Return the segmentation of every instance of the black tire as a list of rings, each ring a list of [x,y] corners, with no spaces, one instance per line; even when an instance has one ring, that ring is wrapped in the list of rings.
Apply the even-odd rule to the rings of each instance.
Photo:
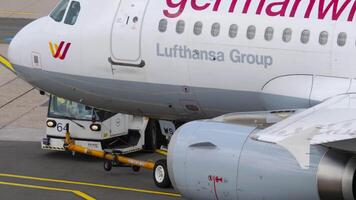
[[[112,167],[112,162],[109,160],[105,160],[104,163],[104,170],[107,171],[111,171]]]
[[[132,170],[135,172],[139,172],[140,171],[140,167],[138,166],[132,166]]]
[[[161,188],[168,188],[172,187],[172,185],[169,177],[167,165],[167,160],[163,159],[156,161],[153,171],[153,177],[155,185]]]
[[[154,120],[150,120],[145,131],[145,141],[144,150],[155,152],[158,147],[159,149],[158,138],[158,137],[161,133],[158,123]]]

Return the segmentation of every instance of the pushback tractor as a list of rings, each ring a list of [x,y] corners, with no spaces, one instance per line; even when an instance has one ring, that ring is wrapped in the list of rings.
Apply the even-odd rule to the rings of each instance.
[[[155,120],[144,117],[110,112],[86,106],[82,104],[51,95],[48,107],[48,115],[46,123],[47,127],[46,136],[42,141],[42,149],[58,151],[68,151],[74,153],[86,154],[90,156],[104,159],[104,170],[109,171],[114,167],[130,167],[136,172],[143,168],[153,170],[153,178],[156,185],[160,187],[168,187],[171,185],[167,168],[166,159],[161,159],[156,162],[136,160],[126,156],[127,154],[139,151],[144,150],[166,154],[163,149],[167,146],[170,139],[175,131],[175,126],[173,122],[161,120]]]
[[[104,151],[114,151],[126,154],[143,150],[148,150],[153,151],[166,145],[175,130],[175,126],[171,121],[156,120],[150,119],[146,117],[130,115],[118,113],[114,113],[86,106],[82,104],[51,95],[48,107],[48,115],[46,123],[46,136],[42,141],[42,149],[50,150],[65,151],[64,145],[65,139],[65,135],[67,131],[66,124],[69,124],[71,131],[71,138],[76,144],[93,150]]]

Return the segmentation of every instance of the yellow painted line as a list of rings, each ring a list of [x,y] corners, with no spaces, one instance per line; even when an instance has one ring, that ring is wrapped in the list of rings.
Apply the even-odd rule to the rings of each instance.
[[[156,150],[156,153],[166,156],[167,156],[168,152],[167,154],[167,151],[161,150]]]
[[[96,199],[88,195],[87,194],[77,190],[73,190],[72,192],[78,196],[79,196],[86,200],[96,200]]]
[[[0,55],[0,64],[1,64],[13,72],[15,72],[15,71],[12,65],[4,56]]]
[[[35,13],[31,12],[27,12],[12,10],[0,10],[0,14],[9,14],[24,15],[32,15]]]
[[[112,189],[126,191],[142,193],[157,195],[167,196],[176,197],[181,197],[181,195],[176,193],[163,192],[151,190],[140,189],[125,187],[106,185],[102,184],[98,184],[83,182],[64,180],[52,179],[35,177],[18,175],[12,174],[1,174],[0,172],[0,177],[7,177],[23,179],[48,182],[62,183],[66,184],[79,185],[95,187],[103,188],[108,189]]]
[[[60,188],[49,187],[33,185],[25,184],[14,183],[8,182],[0,182],[0,185],[5,185],[19,187],[29,188],[34,189],[47,190],[52,191],[69,192],[74,194],[80,197],[81,197],[86,200],[96,200],[96,199],[82,192],[77,190],[73,190]]]

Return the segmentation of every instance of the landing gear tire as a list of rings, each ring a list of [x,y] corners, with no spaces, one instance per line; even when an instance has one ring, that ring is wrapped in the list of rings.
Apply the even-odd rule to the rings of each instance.
[[[161,188],[170,188],[172,185],[169,177],[167,165],[167,160],[163,159],[156,161],[153,171],[153,178],[156,185],[157,186]]]
[[[145,150],[155,152],[158,147],[158,137],[161,133],[160,134],[160,129],[158,124],[157,121],[153,120],[150,120],[147,126],[145,133],[145,143],[144,148]]]
[[[104,170],[107,171],[111,171],[112,167],[112,162],[109,160],[105,160],[104,163]]]

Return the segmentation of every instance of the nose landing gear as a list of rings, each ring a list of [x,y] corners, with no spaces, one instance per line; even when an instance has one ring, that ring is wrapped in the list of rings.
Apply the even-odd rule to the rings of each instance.
[[[167,160],[163,159],[156,161],[153,171],[153,178],[156,185],[157,186],[161,188],[168,188],[172,186],[169,176],[168,171],[167,164]]]

